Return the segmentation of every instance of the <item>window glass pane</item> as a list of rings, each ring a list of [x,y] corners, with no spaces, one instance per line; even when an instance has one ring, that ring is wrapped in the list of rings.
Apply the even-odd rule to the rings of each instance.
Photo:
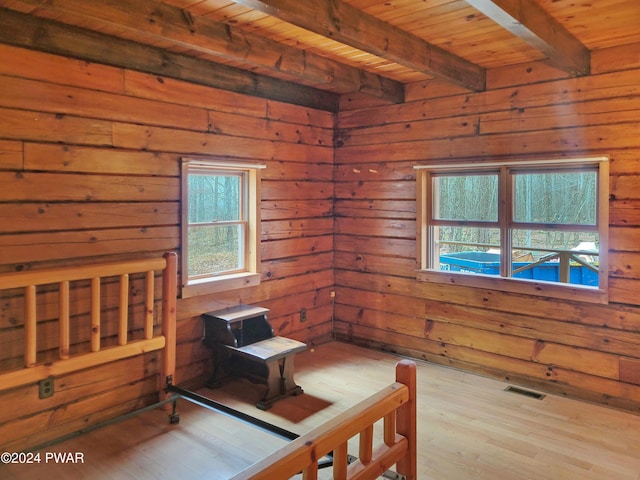
[[[498,176],[494,174],[480,174],[476,175],[439,175],[433,177],[433,218],[441,220],[484,221],[494,222],[498,220]]]
[[[233,225],[190,226],[188,231],[189,249],[188,267],[190,276],[210,275],[239,270],[244,268],[243,224],[231,224]]]
[[[597,213],[597,177],[594,171],[581,172],[571,171],[538,173],[517,173],[513,175],[514,194],[513,201],[514,207],[513,220],[517,222],[538,223],[589,225],[596,225]]]
[[[494,228],[460,227],[436,227],[438,241],[436,245],[436,258],[439,258],[439,269],[444,270],[499,275],[500,271],[500,236],[499,229]]]
[[[231,221],[241,219],[241,175],[195,174],[191,174],[189,178],[189,223],[206,223],[220,221]]]
[[[593,232],[565,232],[546,230],[533,230],[517,229],[513,231],[512,273],[513,277],[592,286],[598,286],[599,248],[598,234]]]

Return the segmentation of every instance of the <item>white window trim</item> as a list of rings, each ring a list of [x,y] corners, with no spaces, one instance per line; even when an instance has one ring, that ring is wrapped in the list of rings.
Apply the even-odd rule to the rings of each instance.
[[[492,162],[454,163],[414,166],[416,173],[417,266],[416,277],[417,281],[497,290],[520,294],[604,304],[608,303],[608,282],[609,178],[609,159],[605,156],[597,157],[549,159],[538,160]],[[431,201],[428,196],[428,172],[437,170],[460,171],[478,170],[484,168],[532,166],[563,165],[567,164],[586,165],[598,165],[598,221],[600,236],[599,265],[599,284],[597,288],[592,287],[499,276],[435,270],[427,268],[429,251],[429,227],[427,223],[428,211],[431,207]]]
[[[231,162],[215,158],[189,157],[182,157],[181,180],[182,190],[181,217],[182,221],[181,236],[182,253],[181,257],[182,285],[181,292],[182,298],[186,298],[231,290],[258,285],[260,281],[259,269],[260,265],[260,170],[267,166],[248,162]],[[214,170],[241,171],[247,175],[246,202],[246,211],[248,227],[248,234],[246,240],[246,248],[245,271],[203,278],[188,280],[188,244],[187,240],[188,224],[188,190],[187,181],[190,169],[195,167]]]

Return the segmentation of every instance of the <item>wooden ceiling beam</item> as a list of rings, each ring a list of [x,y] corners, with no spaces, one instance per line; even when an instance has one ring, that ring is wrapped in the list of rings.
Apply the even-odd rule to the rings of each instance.
[[[7,44],[138,71],[255,96],[333,112],[337,112],[339,105],[339,95],[298,84],[199,59],[126,40],[6,9],[0,8],[0,43]]]
[[[125,31],[153,42],[161,41],[216,57],[249,64],[270,72],[284,74],[293,80],[308,84],[324,84],[333,92],[341,94],[359,92],[394,103],[404,102],[404,85],[399,82],[334,61],[316,54],[291,47],[249,32],[202,17],[192,15],[176,7],[153,0],[139,0],[132,2],[103,0],[19,0],[22,4],[39,8],[32,14],[44,16],[43,12],[53,13],[58,21],[82,27],[87,21],[116,27],[120,31]]]
[[[552,65],[575,76],[581,76],[590,74],[590,51],[560,23],[533,0],[465,0],[469,4],[513,34],[544,54]]]
[[[408,32],[404,31],[339,0],[315,0],[311,1],[291,0],[233,0],[237,3],[253,8],[302,28],[408,67],[449,81],[473,91],[481,91],[485,89],[486,77],[485,69],[427,42]]]

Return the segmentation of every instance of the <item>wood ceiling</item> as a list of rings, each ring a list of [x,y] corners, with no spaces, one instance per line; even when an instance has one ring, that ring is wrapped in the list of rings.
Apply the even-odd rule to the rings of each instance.
[[[403,102],[405,84],[438,77],[470,91],[485,90],[487,69],[541,60],[573,76],[589,75],[592,51],[640,41],[640,0],[221,0],[0,0],[0,42],[18,45],[97,62],[111,64],[255,95],[336,111],[339,95],[359,93],[384,102]]]

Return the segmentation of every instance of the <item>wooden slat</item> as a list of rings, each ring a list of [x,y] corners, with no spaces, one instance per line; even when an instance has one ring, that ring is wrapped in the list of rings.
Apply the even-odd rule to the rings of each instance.
[[[96,352],[100,351],[101,329],[101,299],[100,297],[101,277],[95,277],[91,279],[91,290],[90,294],[91,298],[91,330],[90,334],[91,342],[91,351]]]
[[[372,424],[361,432],[359,438],[359,453],[358,458],[363,464],[367,464],[371,462],[373,450],[373,436],[374,430]],[[384,417],[386,422],[386,419],[389,415]]]
[[[397,416],[395,412],[393,412],[384,417],[384,423],[383,438],[384,442],[388,447],[394,444],[396,440],[397,424],[396,420]]]
[[[69,281],[62,281],[59,285],[59,316],[58,321],[59,327],[59,357],[61,360],[68,359],[70,354],[70,285]]]
[[[58,359],[59,342],[60,294],[59,285],[51,284],[41,289],[38,287],[37,303],[38,339],[38,353],[43,355],[39,362]],[[0,328],[5,330],[0,338],[0,365],[12,358],[15,366],[16,357],[23,354],[24,333],[22,329],[24,324],[24,304],[22,295],[12,295],[13,291],[2,291],[0,295],[3,299],[3,309],[0,318]],[[86,350],[90,334],[89,316],[90,306],[89,290],[90,286],[88,281],[73,282],[70,287],[71,297],[69,303],[71,324],[70,339],[73,351],[82,352]],[[118,282],[113,278],[107,278],[103,283],[102,328],[103,337],[116,338],[118,324]],[[137,275],[131,279],[131,291],[136,293],[130,299],[130,330],[142,332],[144,325],[144,277]],[[156,299],[160,299],[160,291],[156,288]],[[4,363],[4,369],[14,368]]]
[[[397,441],[390,448],[385,445],[378,445],[373,452],[371,462],[364,464],[358,461],[355,462],[349,466],[349,480],[363,480],[376,479],[380,477],[396,463],[408,449],[407,441],[404,437],[397,435]],[[407,475],[400,478],[417,480],[416,476],[409,476]]]
[[[333,451],[333,478],[337,480],[338,479],[343,479],[347,478],[348,454],[348,444],[349,443],[345,442],[337,446]]]
[[[303,480],[317,480],[318,478],[318,462],[316,461],[309,466],[303,470],[303,474],[302,476]]]
[[[163,335],[166,339],[166,344],[163,357],[163,376],[161,379],[161,386],[175,375],[176,363],[176,341],[177,343],[176,330],[177,288],[177,255],[171,252],[164,255],[166,266],[163,271],[162,284],[163,299],[162,308],[162,327]],[[176,382],[175,377],[172,381]]]
[[[118,338],[118,345],[124,345],[127,343],[128,329],[128,308],[129,304],[128,300],[129,292],[129,274],[122,274],[119,278],[120,291],[119,302]]]
[[[145,311],[144,334],[145,339],[149,339],[153,337],[154,307],[155,306],[154,299],[154,289],[155,281],[154,270],[149,270],[145,276]]]
[[[82,265],[78,266],[17,272],[0,276],[0,289],[16,288],[25,287],[31,285],[43,285],[65,281],[83,280],[98,277],[118,276],[124,273],[144,272],[150,269],[157,270],[161,270],[165,268],[166,260],[159,258],[135,260],[117,262],[113,262],[95,265]]]
[[[25,363],[25,367],[32,368],[36,363],[37,344],[36,346],[37,332],[36,333],[37,324],[36,299],[36,285],[27,285],[24,290],[25,312],[25,322],[24,326],[25,332],[25,351],[24,355]]]

